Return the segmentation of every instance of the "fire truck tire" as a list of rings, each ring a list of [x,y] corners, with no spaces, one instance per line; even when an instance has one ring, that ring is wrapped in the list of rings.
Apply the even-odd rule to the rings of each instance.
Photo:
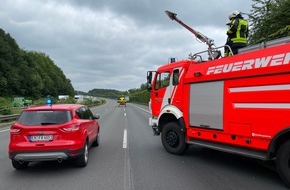
[[[276,157],[276,162],[277,170],[281,178],[287,186],[289,189],[290,187],[290,151],[290,140],[289,140],[282,144],[278,150]]]
[[[185,153],[188,148],[188,146],[185,141],[185,137],[184,134],[179,126],[176,122],[169,122],[171,123],[167,123],[163,128],[161,136],[162,143],[166,151],[172,154],[180,155],[184,153]]]

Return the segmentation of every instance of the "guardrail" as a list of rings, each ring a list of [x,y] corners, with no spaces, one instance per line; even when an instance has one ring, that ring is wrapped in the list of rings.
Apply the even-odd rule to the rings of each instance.
[[[0,119],[0,123],[4,121],[12,120],[16,120],[20,115],[21,114],[14,114],[12,115],[4,115],[2,116],[1,114]]]

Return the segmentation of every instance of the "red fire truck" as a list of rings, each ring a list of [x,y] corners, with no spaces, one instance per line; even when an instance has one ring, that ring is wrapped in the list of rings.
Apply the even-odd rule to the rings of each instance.
[[[208,50],[195,54],[189,60],[173,61],[160,67],[155,71],[148,71],[147,78],[151,95],[149,105],[152,116],[149,121],[155,135],[161,135],[162,144],[168,153],[181,154],[185,152],[189,145],[198,145],[223,151],[264,160],[276,160],[277,170],[285,184],[290,188],[290,58],[290,37],[243,48],[236,56],[222,57],[218,49],[213,47],[213,41],[200,33],[192,29],[176,18],[176,14],[167,11],[168,16],[188,29],[209,46]],[[201,53],[207,53],[209,57],[205,60]]]

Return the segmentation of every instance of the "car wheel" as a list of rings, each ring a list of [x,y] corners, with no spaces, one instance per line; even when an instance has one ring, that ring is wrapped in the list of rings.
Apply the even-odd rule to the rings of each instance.
[[[289,140],[282,144],[278,150],[276,157],[276,162],[277,170],[282,180],[283,180],[287,187],[290,187],[290,142]]]
[[[77,158],[76,159],[76,165],[79,167],[85,167],[87,165],[88,161],[89,154],[88,149],[88,145],[89,144],[85,143],[84,150],[82,154],[82,155]]]
[[[174,154],[180,155],[184,153],[185,153],[188,148],[188,146],[185,141],[185,137],[184,134],[179,126],[176,122],[171,122],[167,124],[163,128],[161,136],[162,143],[167,152]]]
[[[97,136],[92,145],[94,147],[98,147],[100,142],[100,129],[99,127]]]
[[[29,162],[25,162],[21,163],[13,159],[12,160],[12,166],[17,170],[21,170],[27,168],[29,164]]]

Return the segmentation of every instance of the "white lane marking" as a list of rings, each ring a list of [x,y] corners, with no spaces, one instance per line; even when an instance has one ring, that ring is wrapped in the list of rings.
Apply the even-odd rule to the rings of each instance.
[[[123,148],[126,149],[127,147],[127,129],[124,129],[123,140]]]
[[[125,118],[126,117],[126,113],[124,113]]]
[[[7,129],[5,130],[1,130],[0,133],[6,132],[10,130],[11,129]]]
[[[151,114],[151,112],[138,106],[131,104],[133,106],[141,110],[150,114]]]

